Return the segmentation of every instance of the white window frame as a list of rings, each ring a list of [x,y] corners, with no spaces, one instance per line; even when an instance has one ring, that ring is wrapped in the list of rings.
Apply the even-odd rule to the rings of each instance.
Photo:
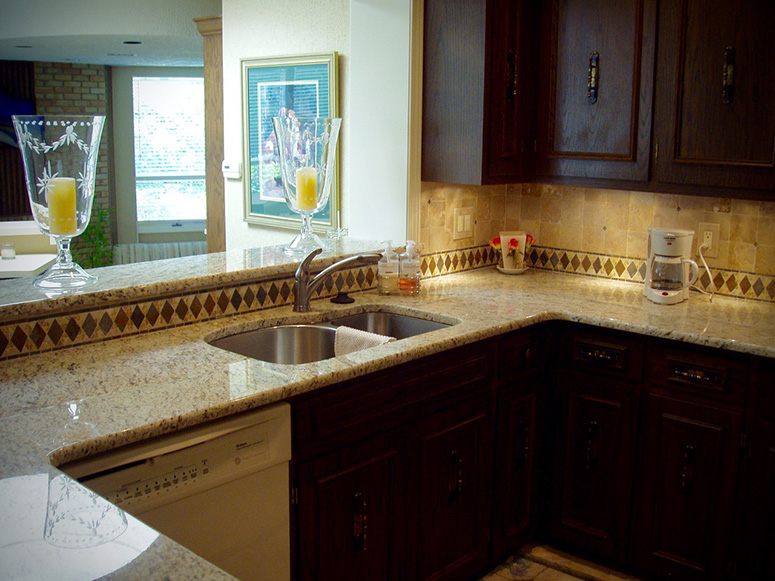
[[[142,242],[142,235],[164,235],[166,240],[172,241],[179,234],[188,241],[193,233],[206,233],[206,219],[196,220],[162,221],[137,222],[136,187],[134,148],[134,122],[133,77],[204,77],[204,69],[197,67],[113,67],[112,73],[113,119],[115,172],[118,244]],[[188,176],[178,176],[184,179],[204,179],[205,176]],[[164,176],[164,179],[175,179],[176,176]]]

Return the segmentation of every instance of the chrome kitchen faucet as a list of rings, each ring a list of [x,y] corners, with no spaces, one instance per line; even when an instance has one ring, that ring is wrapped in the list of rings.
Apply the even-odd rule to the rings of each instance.
[[[310,308],[309,303],[313,294],[323,283],[327,278],[335,272],[352,266],[361,265],[376,264],[383,255],[379,253],[368,253],[345,258],[327,267],[311,279],[310,266],[313,259],[322,252],[322,248],[317,248],[308,254],[302,261],[297,269],[295,276],[293,312],[309,312]]]

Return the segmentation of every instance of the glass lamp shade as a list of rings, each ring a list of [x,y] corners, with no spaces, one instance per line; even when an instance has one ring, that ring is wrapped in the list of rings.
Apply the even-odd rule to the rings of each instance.
[[[327,206],[333,183],[336,178],[336,157],[337,143],[342,120],[338,118],[304,117],[287,116],[272,118],[277,139],[281,175],[286,202],[289,208],[300,215],[302,221],[300,234],[286,247],[286,253],[293,256],[304,256],[314,249],[323,247],[324,243],[314,234],[311,223],[312,216]]]
[[[43,275],[34,281],[34,285],[43,290],[66,291],[83,287],[95,282],[96,278],[73,262],[70,250],[71,239],[81,234],[89,224],[93,200],[99,145],[105,120],[105,116],[12,116],[23,160],[27,188],[33,217],[42,233],[54,237],[57,243],[57,260]]]

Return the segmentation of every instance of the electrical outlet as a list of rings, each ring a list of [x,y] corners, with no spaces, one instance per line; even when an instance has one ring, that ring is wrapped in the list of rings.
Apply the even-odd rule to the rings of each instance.
[[[459,208],[454,210],[453,221],[453,240],[455,240],[473,237],[473,226],[474,222],[473,217],[473,208]]]
[[[713,223],[700,223],[697,243],[698,253],[701,246],[705,245],[705,249],[703,249],[702,254],[707,258],[714,258],[718,257],[718,247],[720,243],[720,225]]]

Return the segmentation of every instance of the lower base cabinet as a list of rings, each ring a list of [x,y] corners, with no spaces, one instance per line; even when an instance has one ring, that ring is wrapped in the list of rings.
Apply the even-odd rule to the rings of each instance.
[[[485,402],[481,400],[467,403],[434,415],[420,424],[413,434],[409,465],[417,468],[409,479],[407,497],[413,500],[408,513],[416,516],[407,533],[410,568],[412,579],[466,579],[482,570],[489,563],[489,541],[490,519],[488,485],[490,481],[492,447]]]
[[[771,387],[775,363],[731,353],[580,325],[552,324],[517,331],[298,397],[294,402],[294,514],[295,578],[302,580],[467,580],[483,574],[527,542],[540,539],[580,550],[586,558],[599,557],[647,578],[716,581],[770,578],[775,563],[775,393]]]
[[[355,380],[320,395],[299,398],[294,408],[296,525],[296,578],[306,580],[465,580],[485,569],[489,562],[493,449],[491,417],[494,400],[494,350],[489,342],[484,342]]]
[[[405,501],[405,457],[398,433],[392,433],[379,436],[335,452],[298,465],[298,523],[300,548],[299,578],[328,580],[341,579],[366,579],[383,580],[404,578],[403,555]]]
[[[741,437],[742,413],[667,397],[649,394],[647,398],[642,459],[637,477],[631,540],[632,561],[638,568],[665,578],[692,580],[724,580],[731,570],[729,559],[735,493]]]

